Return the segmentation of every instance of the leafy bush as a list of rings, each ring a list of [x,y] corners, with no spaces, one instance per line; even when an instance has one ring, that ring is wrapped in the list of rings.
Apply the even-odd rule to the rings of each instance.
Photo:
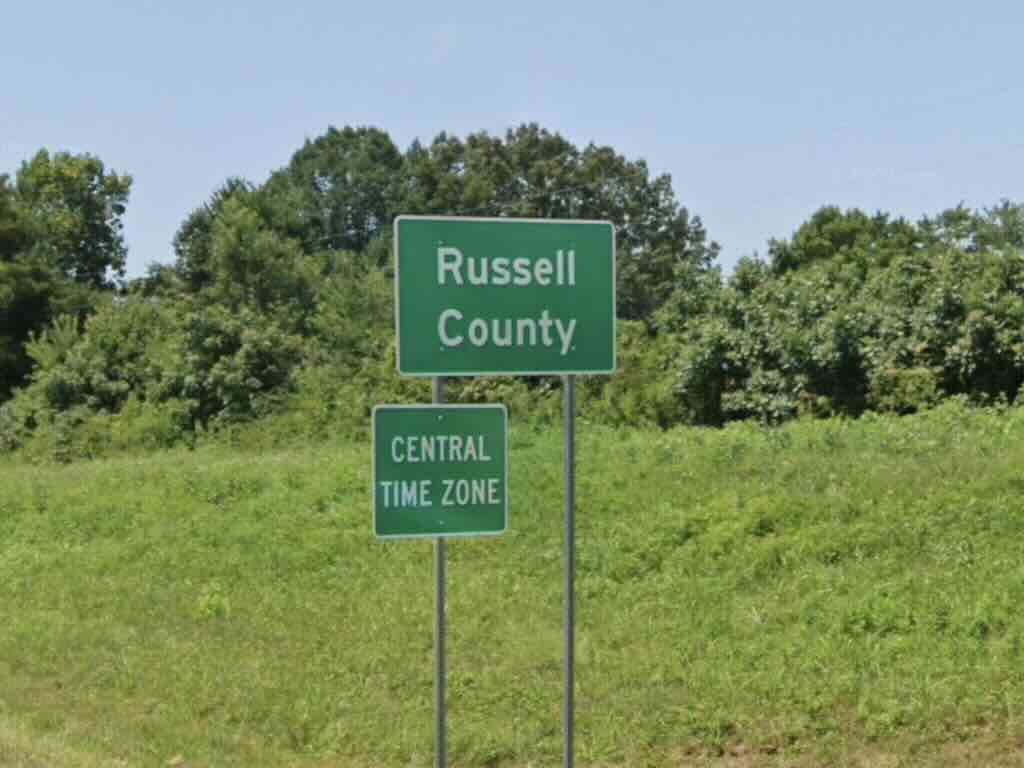
[[[430,381],[422,379],[401,379],[387,369],[388,365],[377,360],[368,360],[363,370],[353,377],[340,376],[337,371],[327,367],[307,368],[299,375],[297,392],[287,402],[287,407],[278,419],[281,423],[291,425],[286,431],[292,434],[313,436],[322,438],[341,436],[367,436],[373,406],[385,403],[421,403],[430,401]]]
[[[684,402],[677,391],[677,381],[674,363],[677,353],[675,339],[667,334],[651,335],[642,322],[619,321],[617,329],[618,366],[615,374],[609,377],[585,377],[582,381],[580,411],[588,418],[615,426],[658,426],[664,428],[683,422],[686,417]]]
[[[870,384],[870,400],[878,410],[900,413],[909,413],[925,409],[935,404],[939,398],[937,378],[934,372],[927,368],[918,367],[906,369],[892,368],[875,371],[872,376]]]
[[[109,301],[85,323],[82,333],[78,334],[76,321],[69,317],[59,318],[37,338],[29,342],[27,349],[36,364],[31,386],[41,391],[46,407],[55,411],[64,411],[76,406],[84,406],[97,411],[117,412],[130,395],[145,399],[157,396],[172,364],[171,358],[177,327],[177,316],[163,304],[132,299]]]
[[[0,452],[10,452],[22,446],[26,436],[26,426],[11,403],[4,403],[0,408]]]
[[[562,388],[559,377],[550,376],[536,377],[490,376],[461,379],[451,379],[446,386],[447,400],[468,403],[503,403],[508,410],[509,418],[521,423],[541,423],[556,420],[561,412]]]
[[[358,368],[364,359],[377,353],[382,335],[390,334],[394,326],[394,300],[393,285],[388,275],[382,270],[365,264],[358,255],[348,252],[338,252],[326,257],[328,262],[318,288],[317,307],[311,322],[312,334],[333,365]]]
[[[133,447],[154,448],[194,439],[194,433],[226,422],[263,415],[278,406],[291,387],[293,372],[304,362],[307,346],[303,339],[278,327],[274,320],[244,307],[234,310],[216,304],[201,309],[180,309],[166,301],[134,296],[109,303],[87,320],[80,334],[73,318],[60,318],[27,346],[37,365],[30,384],[5,405],[0,420],[0,446],[11,449],[30,443],[30,455],[63,458],[93,457],[109,450]]]
[[[1013,217],[1003,208],[989,215],[1008,221],[991,233],[984,217],[969,220],[976,234],[968,238],[962,226],[953,245],[948,230],[957,216],[946,215],[944,229],[927,220],[912,231],[906,223],[826,211],[799,230],[792,244],[773,244],[773,267],[747,259],[732,278],[704,303],[705,313],[693,314],[691,297],[679,294],[661,315],[662,326],[679,336],[678,381],[685,408],[693,422],[714,424],[751,417],[774,423],[803,412],[857,415],[870,408],[907,412],[930,406],[942,398],[962,394],[980,402],[1014,398],[1024,381],[1024,255],[1014,243]]]
[[[233,311],[217,304],[191,310],[183,317],[183,339],[176,376],[168,387],[169,393],[190,403],[192,420],[206,428],[212,420],[232,420],[257,416],[271,409],[275,401],[290,387],[292,374],[302,363],[306,349],[303,339],[282,329],[270,318],[245,307]]]

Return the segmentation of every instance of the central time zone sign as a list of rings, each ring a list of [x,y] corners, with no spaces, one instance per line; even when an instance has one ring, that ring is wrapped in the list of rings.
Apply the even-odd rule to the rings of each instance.
[[[373,486],[375,535],[382,538],[467,536],[503,533],[507,526],[508,492],[507,412],[502,405],[391,405],[376,407],[373,412]]]
[[[613,226],[609,222],[402,216],[395,221],[396,291],[396,326],[399,374],[410,376],[611,373],[615,367],[615,239]]]

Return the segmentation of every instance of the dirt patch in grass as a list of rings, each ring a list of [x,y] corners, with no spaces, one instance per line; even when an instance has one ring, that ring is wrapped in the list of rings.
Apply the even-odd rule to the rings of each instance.
[[[41,735],[24,723],[12,718],[0,715],[0,765],[4,768],[128,768],[129,764],[121,760],[105,758],[83,752],[69,744],[63,733]]]
[[[733,745],[720,754],[697,753],[686,750],[674,750],[661,763],[656,759],[650,764],[670,766],[674,768],[1019,768],[1024,767],[1024,736],[983,734],[968,741],[916,746],[906,739],[882,745],[874,744],[846,744],[823,750],[819,753],[786,754],[777,750],[760,750],[744,744]]]
[[[971,768],[989,768],[1017,766],[1024,766],[1024,736],[1016,736],[1012,738],[999,738],[991,737],[980,740],[948,744],[944,745],[939,752],[940,764],[952,768],[971,766]]]

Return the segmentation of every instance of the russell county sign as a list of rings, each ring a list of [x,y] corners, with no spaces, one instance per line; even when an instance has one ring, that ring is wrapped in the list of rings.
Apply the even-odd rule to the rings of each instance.
[[[495,374],[544,374],[613,373],[615,366],[615,229],[609,222],[402,216],[395,221],[396,281],[396,328],[400,376],[449,376]]]

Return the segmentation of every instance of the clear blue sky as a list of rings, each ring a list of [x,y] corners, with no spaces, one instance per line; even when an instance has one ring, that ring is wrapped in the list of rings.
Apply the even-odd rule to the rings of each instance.
[[[483,129],[496,133],[531,120],[578,143],[609,144],[630,158],[646,158],[653,173],[670,172],[678,199],[703,219],[711,236],[722,244],[725,266],[791,232],[822,203],[880,209],[915,218],[962,202],[974,208],[1024,198],[1024,1],[964,2],[929,0],[648,2],[404,2],[217,0],[104,0],[49,2],[6,2],[0,56],[0,171],[11,172],[39,147],[90,152],[135,179],[126,225],[132,276],[151,262],[172,260],[170,241],[181,220],[230,174],[261,182],[307,139],[333,125],[375,125],[388,131],[402,150],[416,137],[427,140],[443,129],[460,135]]]

